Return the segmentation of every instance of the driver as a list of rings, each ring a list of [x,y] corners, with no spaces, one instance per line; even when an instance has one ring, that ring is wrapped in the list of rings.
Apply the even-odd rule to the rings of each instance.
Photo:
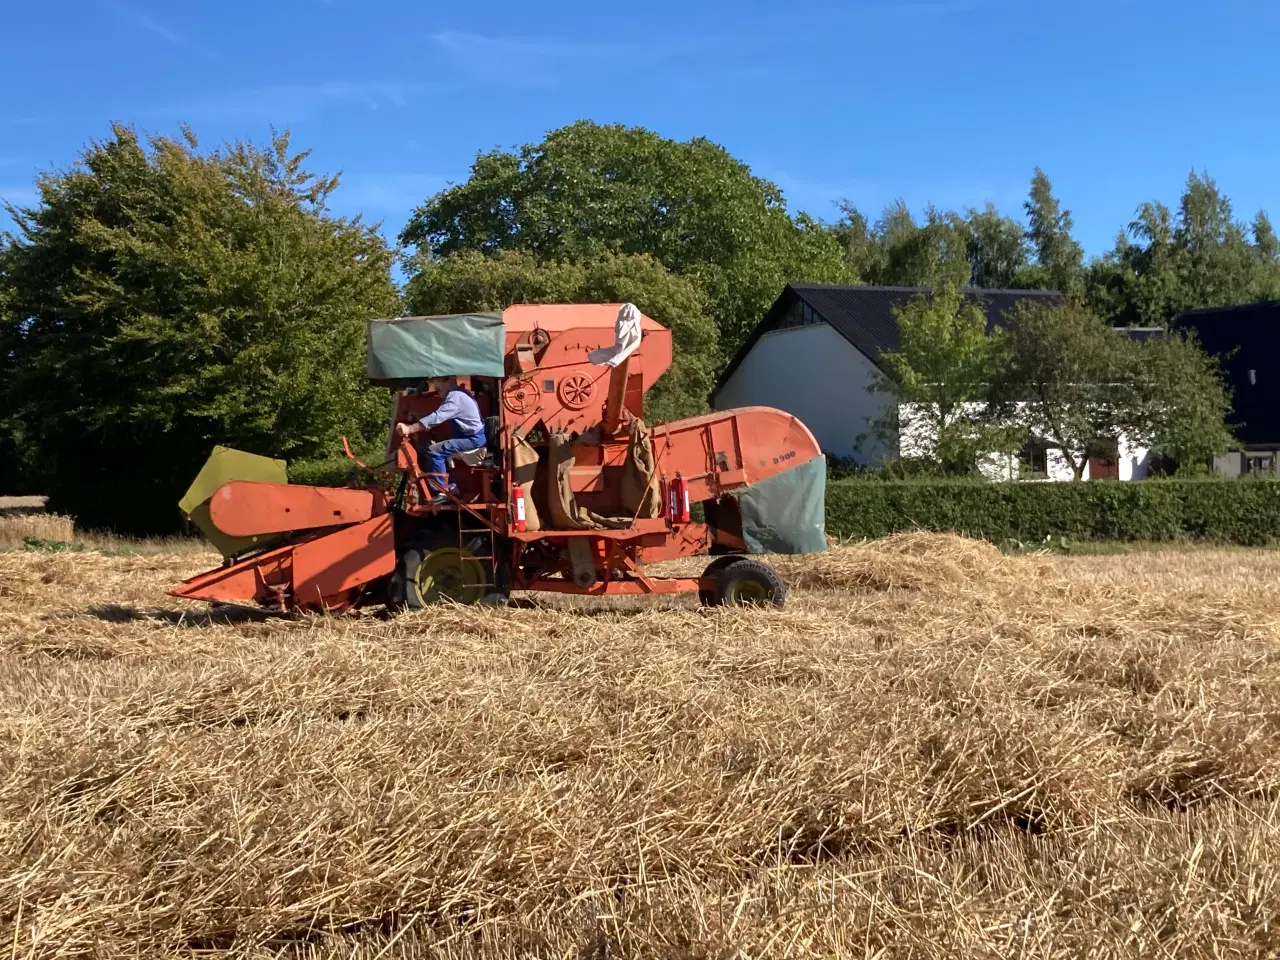
[[[435,505],[448,503],[447,489],[456,495],[457,489],[448,476],[448,460],[450,456],[480,448],[486,444],[484,423],[475,399],[461,387],[454,376],[430,378],[427,383],[430,391],[442,398],[439,408],[412,424],[397,423],[397,435],[402,438],[424,436],[430,428],[448,422],[454,435],[451,439],[427,444],[416,442],[420,459],[426,461],[427,469],[439,491],[431,502]]]

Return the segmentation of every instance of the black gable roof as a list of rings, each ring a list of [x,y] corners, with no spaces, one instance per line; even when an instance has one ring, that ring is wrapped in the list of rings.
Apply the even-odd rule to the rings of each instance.
[[[1227,384],[1232,393],[1232,425],[1242,445],[1280,446],[1280,364],[1272,365],[1271,360],[1280,360],[1280,299],[1239,306],[1196,309],[1183,314],[1174,323],[1175,328],[1195,331],[1203,349],[1220,360]]]
[[[794,304],[801,300],[873,362],[878,363],[881,353],[898,351],[900,344],[900,334],[894,309],[905,306],[922,293],[929,292],[927,287],[854,286],[815,284],[792,284],[787,286],[761,322],[718,378],[716,390],[724,384],[763,335],[782,326]],[[1004,326],[1007,313],[1018,303],[1029,300],[1058,300],[1061,295],[1055,291],[968,289],[963,291],[967,298],[979,300],[986,314],[989,326]]]

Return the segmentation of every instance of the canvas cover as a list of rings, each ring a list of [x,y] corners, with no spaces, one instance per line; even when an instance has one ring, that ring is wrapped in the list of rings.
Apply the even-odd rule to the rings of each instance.
[[[568,434],[557,431],[550,436],[548,444],[548,477],[551,489],[546,497],[551,530],[585,529],[627,529],[635,519],[650,519],[660,515],[662,508],[659,479],[655,470],[651,430],[639,419],[631,422],[628,450],[620,482],[620,501],[625,515],[612,517],[602,516],[579,505],[571,487],[571,471],[576,460]],[[525,458],[517,445],[517,470]]]
[[[751,485],[737,493],[742,523],[743,536],[749,553],[804,554],[823,552],[827,547],[825,532],[825,485],[827,466],[825,456],[819,456],[807,462]]]
[[[500,314],[481,313],[438,317],[410,317],[391,320],[370,320],[367,325],[367,376],[371,383],[382,386],[399,387],[411,386],[431,377],[454,375],[500,377],[504,375],[505,327]]]
[[[525,437],[517,436],[513,445],[513,456],[512,477],[513,483],[522,487],[525,500],[525,518],[527,531],[538,531],[542,529],[541,510],[538,505],[542,498],[542,480],[539,476],[539,458],[536,450]]]

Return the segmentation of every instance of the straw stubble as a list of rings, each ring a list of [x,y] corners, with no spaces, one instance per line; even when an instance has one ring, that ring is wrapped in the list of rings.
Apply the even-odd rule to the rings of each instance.
[[[1280,553],[1205,550],[1087,558],[1005,557],[981,543],[919,534],[779,562],[794,587],[785,610],[704,610],[691,603],[533,598],[503,611],[448,607],[400,617],[282,620],[209,612],[165,598],[164,590],[210,558],[0,553],[0,764],[0,936],[16,956],[80,956],[208,951],[253,955],[506,957],[1037,956],[1262,956],[1275,947],[1280,649]]]

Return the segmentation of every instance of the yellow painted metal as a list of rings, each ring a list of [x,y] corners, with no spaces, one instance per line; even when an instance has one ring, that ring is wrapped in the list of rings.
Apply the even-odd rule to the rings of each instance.
[[[180,508],[199,528],[206,538],[225,557],[232,557],[279,542],[280,536],[275,534],[258,537],[231,537],[214,526],[209,514],[209,500],[221,486],[234,480],[287,484],[286,462],[217,445],[179,504]]]

